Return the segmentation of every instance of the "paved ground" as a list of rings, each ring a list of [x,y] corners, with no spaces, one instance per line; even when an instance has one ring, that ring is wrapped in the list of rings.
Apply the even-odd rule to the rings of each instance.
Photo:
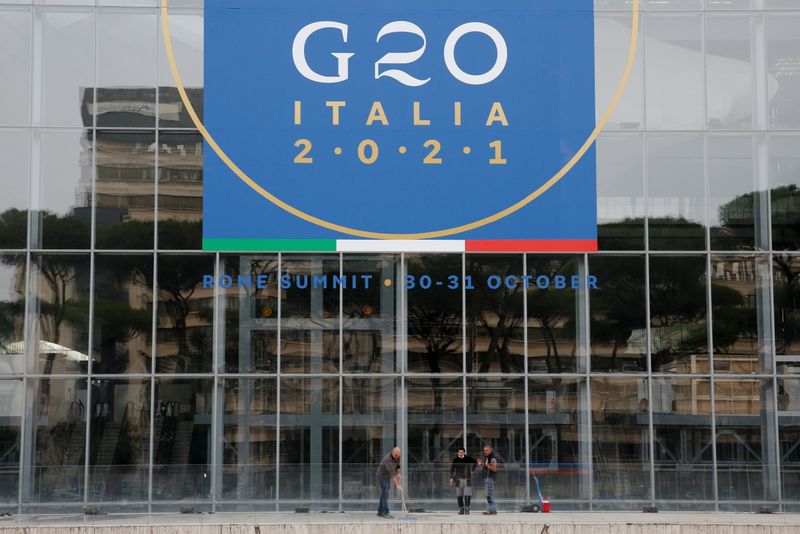
[[[315,513],[305,514],[283,513],[228,513],[184,515],[178,514],[143,514],[139,515],[113,514],[102,516],[61,515],[0,517],[0,530],[36,527],[132,527],[165,526],[186,527],[224,525],[329,525],[402,524],[426,525],[476,524],[517,525],[521,524],[542,525],[739,525],[765,526],[770,525],[795,525],[800,534],[800,514],[755,514],[674,512],[651,514],[623,512],[583,512],[538,514],[504,513],[489,517],[474,513],[469,516],[441,513],[397,514],[393,521],[376,517],[374,513]]]

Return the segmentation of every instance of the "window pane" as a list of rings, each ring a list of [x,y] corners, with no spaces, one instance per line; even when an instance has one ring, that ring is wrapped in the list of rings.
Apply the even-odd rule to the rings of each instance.
[[[794,256],[786,254],[775,254],[773,258],[774,309],[775,332],[775,351],[778,356],[779,366],[779,372],[788,374],[794,372],[792,368],[800,366],[800,256]]]
[[[766,150],[764,137],[755,135],[709,135],[709,207],[711,242],[711,250],[731,250],[752,249],[756,247],[769,249],[767,234],[767,198],[758,186],[759,176],[763,174],[763,156]]]
[[[92,162],[91,146],[85,131],[39,131],[34,133],[33,142],[34,151],[38,153],[39,164],[32,178],[33,182],[31,204],[33,210],[31,236],[32,246],[36,248],[69,249],[89,249],[91,232]]]
[[[419,500],[422,505],[432,500],[445,499],[452,502],[452,490],[447,485],[450,462],[458,447],[464,446],[463,421],[463,377],[447,376],[438,376],[434,378],[414,378],[406,380],[408,411],[408,474],[404,477],[407,487],[414,488],[414,498]]]
[[[709,13],[706,17],[706,54],[708,125],[709,129],[752,129],[764,127],[763,107],[764,103],[762,81],[758,78],[754,60],[763,58],[764,20],[763,15],[736,15]]]
[[[203,139],[197,132],[177,132],[161,131],[159,137],[158,244],[161,250],[202,250],[203,152]]]
[[[155,134],[151,131],[133,131],[97,130],[96,135],[96,200],[97,204],[96,227],[96,245],[98,249],[116,249],[120,250],[153,249],[155,207]]]
[[[572,277],[578,275],[583,257],[579,256],[558,256],[528,255],[527,274],[535,280],[542,275],[552,282],[544,289],[534,282],[527,291],[528,372],[534,373],[543,372],[551,373],[572,372],[577,371],[577,347],[576,328],[579,315],[578,289],[571,289]],[[555,283],[556,277],[565,277],[566,287],[558,288]]]
[[[704,137],[700,134],[650,134],[647,139],[648,144],[647,165],[648,193],[648,209],[650,248],[656,250],[701,250],[705,248],[706,202],[705,186]]]
[[[593,460],[593,488],[594,498],[600,500],[649,500],[650,493],[649,419],[646,402],[648,394],[647,379],[591,379],[592,405],[592,430],[594,443]]]
[[[649,406],[653,413],[655,441],[655,477],[656,499],[672,501],[714,501],[711,414],[710,379],[653,379],[653,396]]]
[[[473,457],[483,459],[483,449],[487,446],[491,447],[499,465],[496,481],[495,496],[499,499],[511,499],[522,502],[526,497],[526,472],[518,467],[526,462],[525,445],[525,378],[467,378],[467,450]],[[459,443],[450,449],[450,460],[456,454]],[[476,476],[478,485],[481,478]]]
[[[336,373],[339,368],[340,352],[339,341],[339,287],[334,285],[334,278],[339,276],[340,265],[338,255],[303,257],[287,255],[282,263],[281,316],[281,373]],[[351,278],[344,281],[350,287]]]
[[[406,273],[417,282],[413,288],[407,290],[408,371],[424,373],[461,372],[463,368],[462,340],[463,332],[463,318],[462,291],[458,289],[454,290],[441,286],[432,285],[426,290],[420,284],[424,275],[440,281],[448,280],[453,275],[460,283],[462,276],[462,255],[406,255]]]
[[[207,499],[210,495],[212,379],[162,379],[156,379],[156,400],[153,431],[153,500]]]
[[[276,496],[277,404],[277,381],[273,378],[266,379],[227,379],[223,380],[224,404],[223,453],[222,498],[236,500],[274,500]]]
[[[650,256],[650,291],[651,355],[653,372],[690,373],[708,373],[708,327],[707,304],[707,269],[705,256]]]
[[[95,56],[94,52],[95,20],[93,11],[43,9],[38,12],[41,22],[42,59],[41,70],[42,90],[40,117],[41,124],[49,126],[91,126],[96,109],[94,104]]]
[[[0,503],[16,504],[18,496],[19,470],[21,454],[20,447],[20,442],[22,418],[22,381],[2,380],[0,384]]]
[[[343,265],[343,274],[348,277],[372,277],[369,286],[361,284],[356,287],[347,287],[342,290],[343,340],[343,371],[347,373],[359,373],[396,372],[396,296],[397,288],[395,284],[399,267],[399,257],[386,255],[381,257],[355,256],[344,256]]]
[[[398,443],[397,410],[402,403],[399,379],[363,378],[345,378],[343,382],[342,400],[343,404],[342,437],[343,463],[342,467],[343,485],[343,499],[359,501],[371,510],[374,505],[376,481],[375,473],[378,465],[382,459]]]
[[[508,275],[522,281],[523,273],[522,255],[481,255],[473,254],[466,256],[466,274],[472,277],[474,289],[466,291],[467,339],[467,371],[475,373],[500,372],[524,372],[523,313],[525,295],[524,286],[521,282],[511,289],[504,281]],[[499,283],[499,287],[492,285],[492,278]]]
[[[644,258],[639,256],[619,257],[589,256],[589,272],[598,279],[598,289],[590,291],[591,370],[598,371],[646,372],[646,344],[645,269]]]
[[[96,502],[123,501],[139,501],[148,499],[149,471],[151,380],[92,380],[92,409],[90,427],[90,467],[89,500]]]
[[[800,501],[800,417],[800,379],[778,379],[779,390],[777,399],[778,403],[780,455],[782,470],[782,496],[785,501]]]
[[[643,138],[641,134],[616,133],[600,135],[597,142],[598,221],[598,241],[600,250],[644,250],[644,220],[645,212],[644,193]]]
[[[157,322],[156,371],[162,373],[194,373],[211,371],[213,327],[213,289],[203,287],[203,276],[214,273],[214,255],[177,255],[159,254],[158,258],[157,273]]]
[[[699,130],[704,128],[705,122],[704,62],[702,38],[702,15],[698,13],[688,14],[658,14],[650,13],[645,16],[645,33],[644,61],[647,66],[645,83],[647,127],[651,129]]]
[[[45,374],[86,373],[88,366],[88,348],[90,260],[88,255],[51,254],[47,255],[33,255],[31,259],[30,294],[35,315],[32,341],[35,345],[35,361],[32,366],[35,372]]]
[[[29,401],[34,419],[31,449],[33,454],[33,477],[26,477],[23,501],[36,503],[51,502],[81,502],[83,497],[86,433],[86,419],[87,385],[86,380],[68,379],[29,379]]]
[[[155,90],[156,84],[156,70],[153,63],[156,59],[157,35],[157,20],[155,10],[125,10],[101,9],[98,16],[98,58],[97,125],[117,127],[154,127],[156,118]]]
[[[800,36],[797,31],[800,20],[800,14],[780,13],[767,15],[767,67],[770,78],[770,109],[771,127],[777,129],[794,129],[800,127],[800,102],[797,97],[800,87],[800,75],[794,67],[797,58],[800,53]]]
[[[767,443],[768,436],[775,433],[773,399],[775,394],[771,380],[716,380],[714,388],[716,412],[717,450],[719,496],[721,503],[732,500],[731,506],[736,507],[735,501],[757,502],[776,498],[778,481],[777,460],[774,455],[774,442]]]
[[[225,371],[232,373],[277,373],[278,359],[277,330],[278,256],[270,256],[222,255],[222,270],[224,276],[230,277],[231,287],[219,289],[224,296],[224,333]],[[227,285],[227,280],[219,281],[221,285]]]
[[[22,254],[2,254],[0,258],[0,374],[22,374],[24,367],[25,350],[24,335],[26,259]]]
[[[772,355],[767,355],[762,348],[766,344],[764,322],[769,320],[767,306],[769,302],[769,282],[764,274],[768,273],[767,258],[759,256],[711,256],[712,285],[711,289],[713,326],[714,370],[718,373],[729,373],[746,374],[760,372],[772,372],[772,363],[765,360]]]
[[[286,378],[281,380],[281,399],[280,500],[299,500],[309,505],[319,505],[321,500],[339,499],[339,479],[338,475],[339,453],[339,379],[305,378]]]
[[[0,86],[0,125],[25,125],[30,124],[31,66],[31,15],[29,9],[17,9],[13,7],[1,7],[0,12],[0,48],[3,52],[0,56],[0,70],[3,74],[3,82]]]
[[[772,134],[770,138],[770,186],[773,244],[774,250],[800,250],[800,136],[793,134]]]
[[[619,11],[628,11],[624,13],[613,13],[595,14],[595,52],[596,91],[596,107],[599,120],[612,100],[625,67],[630,46],[631,24],[630,7],[626,5]],[[642,63],[644,54],[637,54],[633,70],[625,92],[625,96],[620,102],[608,125],[607,129],[640,129],[644,126],[643,112],[644,88]],[[640,18],[640,31],[637,46],[638,50],[642,50],[641,17]],[[602,9],[598,1],[596,9]]]
[[[0,130],[0,183],[3,193],[0,197],[0,248],[24,249],[27,245],[29,170],[30,166],[30,137],[28,131],[16,130]]]
[[[549,378],[530,379],[528,393],[529,398],[530,464],[537,476],[543,493],[552,499],[585,500],[589,498],[590,473],[587,469],[591,442],[586,418],[587,392],[585,380]],[[535,489],[532,489],[532,498],[536,499]]]
[[[94,324],[92,353],[94,373],[149,373],[151,368],[152,324],[152,313],[153,255],[136,256],[99,254],[95,258]]]
[[[203,118],[203,95],[204,75],[203,38],[204,26],[202,11],[180,9],[173,1],[169,11],[170,35],[176,61],[180,68],[181,76],[189,98],[202,121]],[[159,111],[159,123],[161,127],[194,127],[176,89],[174,79],[167,61],[163,39],[163,33],[159,31],[158,61]],[[203,6],[203,0],[184,0],[180,3],[189,7]]]

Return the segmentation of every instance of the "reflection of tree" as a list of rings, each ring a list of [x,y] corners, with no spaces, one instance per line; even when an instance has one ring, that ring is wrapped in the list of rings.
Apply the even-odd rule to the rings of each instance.
[[[800,334],[800,323],[796,315],[796,310],[800,301],[800,270],[797,266],[797,257],[784,254],[775,254],[773,258],[775,268],[777,272],[776,282],[774,286],[774,296],[776,312],[776,353],[785,355],[791,351],[791,345]]]
[[[512,372],[510,361],[510,344],[516,330],[522,322],[523,301],[525,292],[521,284],[511,289],[504,284],[496,289],[491,289],[486,282],[489,276],[499,276],[504,280],[509,275],[521,277],[521,266],[507,260],[511,258],[518,258],[518,256],[511,256],[507,258],[493,258],[487,262],[487,258],[479,255],[467,256],[467,273],[473,276],[476,288],[469,293],[468,320],[474,330],[483,329],[487,334],[489,339],[487,349],[480,357],[479,373],[488,373],[493,362],[497,361],[503,373]]]

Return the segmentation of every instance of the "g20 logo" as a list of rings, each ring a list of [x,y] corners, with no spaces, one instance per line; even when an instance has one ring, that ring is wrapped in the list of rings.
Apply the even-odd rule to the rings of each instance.
[[[497,79],[504,71],[508,58],[508,47],[502,34],[493,26],[480,22],[469,22],[456,27],[447,37],[443,52],[445,67],[456,80],[469,85],[486,85]],[[349,60],[356,54],[352,52],[332,52],[331,54],[337,61],[337,75],[324,75],[313,70],[308,63],[306,55],[306,46],[310,37],[317,32],[324,30],[339,30],[344,44],[348,42],[349,25],[340,22],[330,21],[318,21],[304,26],[296,35],[293,42],[292,53],[295,67],[302,76],[314,82],[326,84],[340,83],[349,79]],[[411,52],[389,52],[375,62],[374,78],[379,79],[385,77],[394,79],[404,85],[411,87],[420,87],[430,82],[431,78],[419,79],[402,70],[395,68],[382,70],[382,66],[411,64],[422,58],[426,51],[427,39],[423,30],[417,25],[408,21],[393,21],[382,27],[377,34],[376,43],[380,42],[382,38],[390,34],[407,33],[421,38],[422,44],[420,48]],[[459,65],[455,56],[455,50],[458,43],[464,36],[471,33],[480,33],[490,38],[496,49],[496,60],[492,68],[481,74],[471,74],[464,71]]]

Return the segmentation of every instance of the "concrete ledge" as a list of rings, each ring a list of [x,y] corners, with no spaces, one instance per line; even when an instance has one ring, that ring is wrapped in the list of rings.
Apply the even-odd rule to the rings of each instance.
[[[468,517],[436,513],[417,514],[410,519],[400,512],[394,520],[381,519],[370,513],[322,514],[226,514],[181,516],[176,514],[152,515],[62,516],[20,516],[0,520],[0,534],[750,534],[756,532],[770,534],[797,534],[800,530],[800,515],[788,514],[759,515],[749,514],[730,514],[670,513],[648,514],[623,512],[610,513],[501,514],[489,517],[474,514]]]

